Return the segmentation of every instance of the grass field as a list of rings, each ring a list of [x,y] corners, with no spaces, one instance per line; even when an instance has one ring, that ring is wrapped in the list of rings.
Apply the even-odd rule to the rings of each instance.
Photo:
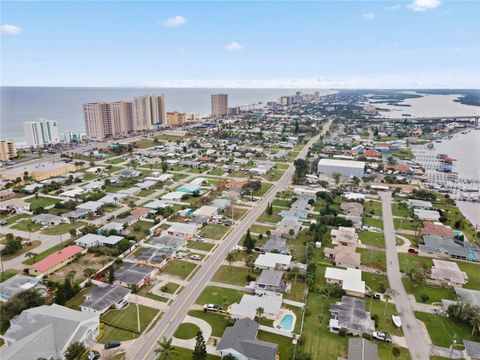
[[[208,173],[209,175],[213,175],[220,176],[224,174],[225,172],[225,171],[219,168],[215,168],[217,169],[210,170]]]
[[[250,231],[252,233],[263,234],[265,237],[266,235],[267,230],[272,231],[276,228],[270,226],[254,224],[254,225],[251,226]]]
[[[394,225],[395,229],[412,230],[417,230],[419,227],[419,222],[416,220],[414,220],[407,218],[404,219],[394,218]]]
[[[305,283],[303,279],[297,278],[296,282],[293,278],[291,281],[291,288],[290,293],[286,293],[284,294],[284,298],[291,300],[300,302],[304,302]]]
[[[386,275],[369,273],[370,272],[362,272],[362,279],[370,289],[371,291],[376,292],[381,292],[382,287],[385,288],[389,288],[389,283],[388,279]]]
[[[125,161],[122,157],[117,157],[110,159],[104,162],[107,164],[109,164],[113,165],[121,163]]]
[[[102,344],[105,344],[112,341],[126,341],[135,339],[139,336],[137,333],[110,326],[104,324],[100,324],[102,329],[99,336],[97,337],[97,341]]]
[[[173,355],[172,359],[183,359],[181,360],[187,359],[191,359],[192,357],[192,350],[190,349],[175,347],[176,351],[176,355]],[[215,355],[207,354],[207,356],[205,360],[216,360],[220,359],[220,357]]]
[[[249,284],[246,278],[249,272],[247,268],[236,267],[232,266],[222,265],[214,275],[212,281],[241,286],[245,286]]]
[[[138,305],[139,312],[140,316],[140,331],[138,331],[137,314],[137,308],[136,304],[129,304],[125,309],[117,310],[109,310],[106,314],[101,317],[101,322],[102,322],[109,326],[137,333],[141,333],[150,323],[156,315],[159,310],[142,305]]]
[[[205,251],[210,251],[215,245],[210,243],[194,241],[190,241],[187,243],[187,247],[191,249]]]
[[[202,228],[201,235],[209,239],[220,240],[224,235],[224,234],[231,228],[224,225],[214,224],[208,224],[203,229]]]
[[[178,276],[183,279],[187,278],[195,269],[198,265],[187,261],[174,259],[174,260],[170,261],[162,270],[163,272]]]
[[[368,217],[364,217],[363,223],[365,224],[363,225],[368,225],[373,226],[380,229],[383,229],[383,221],[379,219]]]
[[[196,303],[202,305],[211,303],[223,306],[225,303],[230,304],[238,302],[242,297],[244,293],[240,291],[236,290],[219,287],[207,286],[200,295],[196,301]]]
[[[403,217],[405,218],[412,217],[413,213],[406,205],[396,202],[395,201],[392,205],[392,212],[393,216]]]
[[[87,223],[80,221],[72,221],[74,222],[61,224],[51,227],[47,228],[46,230],[42,231],[42,234],[49,235],[57,235],[69,233],[70,229],[77,229],[85,225]]]
[[[39,196],[37,200],[35,197],[33,197],[25,201],[29,203],[30,203],[30,209],[33,211],[41,207],[45,208],[49,206],[53,205],[61,201],[58,199],[54,199],[52,198]]]
[[[201,310],[191,310],[188,314],[191,316],[202,319],[206,321],[211,325],[212,329],[212,336],[221,337],[228,326],[232,326],[235,322],[227,316],[225,316],[219,313],[209,312],[205,312]]]
[[[180,285],[175,283],[169,282],[166,285],[162,286],[161,291],[166,293],[173,294],[177,291],[176,290],[180,287]]]
[[[279,222],[282,218],[278,214],[284,209],[276,207],[273,207],[273,213],[272,215],[268,215],[266,211],[259,216],[256,221],[258,222],[265,223],[271,223],[275,224]]]
[[[428,300],[424,302],[428,304],[441,302],[442,299],[452,300],[456,300],[456,295],[453,289],[444,287],[430,286],[426,284],[417,284],[413,283],[411,279],[407,277],[402,279],[406,292],[414,295],[417,302],[422,302],[422,294],[428,295]]]
[[[363,244],[375,246],[380,248],[384,248],[385,246],[385,242],[384,237],[382,233],[377,233],[365,231],[363,231],[359,233],[359,237],[361,241]]]
[[[366,201],[364,204],[364,213],[378,216],[382,216],[382,203],[378,201]]]
[[[260,340],[278,344],[278,352],[281,359],[289,359],[293,352],[294,346],[292,343],[292,339],[290,338],[274,334],[263,331],[259,331],[257,337],[258,340]]]
[[[197,325],[190,323],[182,323],[178,328],[174,335],[173,335],[175,338],[187,340],[188,339],[193,339],[200,330],[200,329]]]
[[[377,251],[370,249],[357,248],[357,250],[361,255],[361,264],[370,267],[383,271],[386,271],[386,255],[384,251]]]
[[[480,339],[477,335],[472,336],[472,328],[467,325],[454,322],[447,318],[440,315],[420,312],[415,312],[416,318],[424,322],[427,328],[433,344],[438,346],[449,347],[456,336],[457,343],[462,343],[464,340],[479,341]]]
[[[26,214],[18,214],[11,216],[5,219],[8,225],[15,223],[18,220],[23,219],[27,219],[31,218],[31,216]]]
[[[269,183],[262,183],[262,184],[261,188],[257,191],[253,192],[253,196],[260,197],[266,194],[268,191],[273,185]]]
[[[20,222],[12,226],[12,228],[17,230],[29,232],[29,226],[31,226],[31,231],[34,232],[39,231],[42,227],[42,225],[34,223],[34,222],[28,219]]]

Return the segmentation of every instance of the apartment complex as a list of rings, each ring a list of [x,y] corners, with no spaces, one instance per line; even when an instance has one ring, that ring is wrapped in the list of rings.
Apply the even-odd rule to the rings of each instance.
[[[134,98],[134,107],[135,129],[137,131],[153,129],[155,124],[164,124],[166,121],[166,113],[165,106],[164,95],[146,95]]]
[[[133,101],[99,102],[84,104],[83,107],[86,135],[86,139],[99,141],[108,138],[114,138],[121,137],[133,132],[153,129],[156,123],[165,123],[166,118],[165,111],[164,95],[146,95],[139,97],[135,97]]]
[[[17,155],[16,143],[14,141],[10,140],[1,140],[0,143],[0,161],[6,161],[16,157]]]
[[[24,132],[26,140],[27,145],[36,147],[50,145],[59,143],[60,141],[59,131],[57,122],[52,120],[48,120],[45,118],[40,118],[38,121],[24,122]]]
[[[228,114],[228,95],[226,94],[215,94],[211,95],[211,106],[212,116],[216,118],[221,117],[222,117]]]
[[[185,113],[175,112],[167,112],[167,119],[166,124],[170,126],[175,125],[181,125],[185,123],[187,119],[187,115]]]

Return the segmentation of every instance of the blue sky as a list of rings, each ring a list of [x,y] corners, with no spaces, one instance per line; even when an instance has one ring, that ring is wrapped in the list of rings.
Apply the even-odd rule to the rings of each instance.
[[[187,2],[67,1],[59,2],[21,1],[1,2],[1,85],[98,86],[213,86],[321,88],[342,87],[421,87],[436,87],[465,88],[480,87],[480,3],[476,1],[411,0],[407,1],[319,1],[301,2],[297,1],[267,2],[263,1]]]

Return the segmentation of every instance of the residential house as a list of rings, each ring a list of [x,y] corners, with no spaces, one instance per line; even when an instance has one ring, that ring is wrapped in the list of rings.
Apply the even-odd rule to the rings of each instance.
[[[120,309],[126,305],[128,296],[131,294],[131,290],[117,285],[108,285],[104,286],[97,286],[85,294],[85,301],[80,305],[81,311],[94,313],[99,315],[103,314],[111,308]]]
[[[433,259],[433,265],[431,269],[431,279],[435,281],[445,285],[457,287],[461,287],[465,285],[468,280],[468,276],[466,272],[461,271],[457,263],[454,262],[435,259]]]
[[[123,286],[128,287],[135,285],[139,287],[144,285],[153,279],[158,271],[158,269],[153,267],[131,263],[125,263],[115,271],[115,279],[114,284]]]
[[[284,293],[287,289],[287,285],[282,279],[283,275],[282,271],[271,270],[265,269],[267,270],[262,270],[261,274],[257,278],[253,286],[255,294],[260,296],[265,295],[272,295]]]
[[[375,325],[370,313],[366,311],[365,301],[364,300],[349,296],[342,296],[341,301],[331,305],[330,308],[331,317],[329,323],[329,327],[330,331],[337,332],[342,329],[346,329],[347,333],[357,336],[360,336],[364,333],[372,333],[375,329]]]
[[[28,267],[28,273],[32,275],[40,275],[49,274],[59,269],[67,264],[72,261],[85,250],[81,247],[76,245],[72,245],[66,247],[51,254],[46,257],[38,262]]]
[[[17,274],[12,277],[0,283],[0,302],[5,302],[9,300],[14,296],[20,292],[31,289],[37,286],[40,281],[40,279],[33,277],[28,276],[21,274]]]
[[[267,295],[259,296],[247,294],[244,294],[241,299],[239,303],[235,303],[230,306],[230,315],[234,318],[240,319],[244,318],[255,319],[257,313],[257,309],[263,308],[263,312],[262,316],[266,318],[271,320],[276,319],[278,315],[281,308],[282,302],[282,295]]]
[[[356,232],[355,228],[341,227],[341,226],[337,229],[331,229],[331,239],[333,245],[339,245],[351,247],[355,249],[358,243],[358,236]]]
[[[325,258],[329,259],[334,260],[335,266],[347,268],[354,268],[359,269],[361,264],[361,254],[355,252],[355,248],[340,245],[334,248],[324,248],[324,254]]]
[[[39,224],[43,226],[53,226],[69,222],[68,218],[64,216],[60,216],[49,214],[40,214],[33,217],[32,220],[34,223]]]
[[[342,269],[336,268],[328,267],[325,272],[324,276],[327,283],[339,285],[348,295],[357,296],[365,296],[365,282],[361,280],[361,270],[353,268]]]
[[[87,249],[94,246],[99,246],[112,247],[118,244],[121,240],[125,239],[121,236],[114,235],[104,236],[104,235],[88,233],[76,240],[74,243]]]
[[[199,229],[197,225],[193,224],[177,223],[172,223],[172,224],[166,231],[167,234],[172,236],[179,237],[183,237],[187,239],[193,239],[196,235]]]
[[[255,261],[254,266],[259,269],[281,270],[285,270],[289,268],[293,256],[274,253],[266,253],[264,254],[260,254]]]

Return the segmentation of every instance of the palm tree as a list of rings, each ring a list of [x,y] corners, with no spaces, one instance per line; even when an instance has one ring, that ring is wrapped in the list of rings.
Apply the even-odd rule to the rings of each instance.
[[[298,275],[300,275],[300,271],[298,267],[293,267],[290,272],[290,277],[291,275],[296,283],[297,279]]]
[[[31,234],[33,230],[33,225],[30,221],[27,225],[27,229],[29,233],[29,240],[31,243]]]
[[[248,255],[245,260],[245,263],[249,270],[249,274],[251,274],[251,270],[253,269],[254,264],[254,260],[252,255]]]
[[[237,254],[236,253],[232,251],[233,252],[228,253],[226,257],[226,259],[230,266],[231,266],[234,261],[235,261],[237,256],[236,256]]]
[[[256,315],[258,319],[259,324],[261,323],[261,319],[264,313],[264,308],[262,307],[258,307],[256,310]]]
[[[170,339],[163,338],[163,339],[157,342],[158,346],[154,351],[157,356],[157,360],[168,360],[176,358],[178,356],[178,352],[176,350],[174,346],[172,346],[172,341],[171,337]]]
[[[387,293],[385,294],[384,295],[385,304],[384,313],[384,319],[386,316],[386,314],[388,302],[391,298],[391,296]]]
[[[476,316],[471,318],[470,323],[472,327],[472,336],[473,334],[474,336],[475,332],[480,332],[480,317]]]

